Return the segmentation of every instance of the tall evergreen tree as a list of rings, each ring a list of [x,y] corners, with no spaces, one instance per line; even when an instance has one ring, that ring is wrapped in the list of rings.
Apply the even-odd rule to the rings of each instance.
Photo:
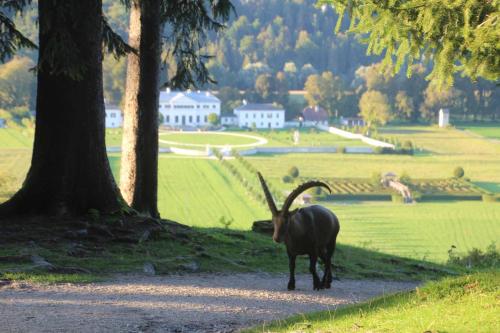
[[[102,4],[100,0],[79,1],[75,0],[38,0],[39,20],[39,54],[37,68],[36,128],[31,166],[22,187],[11,199],[0,206],[0,215],[32,213],[38,214],[73,215],[85,214],[91,208],[106,213],[117,211],[122,207],[122,200],[112,175],[106,153],[104,138],[104,108],[102,84],[102,38],[108,42],[108,47],[113,50],[119,49],[123,50],[124,46],[109,29],[102,17]],[[10,40],[2,40],[0,44],[1,54],[13,53],[17,46],[31,45],[15,32]],[[17,1],[19,10],[30,1]],[[17,3],[10,0],[7,4]]]

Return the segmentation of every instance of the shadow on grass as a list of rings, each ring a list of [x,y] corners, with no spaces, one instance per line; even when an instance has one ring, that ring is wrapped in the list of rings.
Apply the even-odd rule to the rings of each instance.
[[[284,245],[272,242],[271,237],[247,231],[213,228],[198,228],[172,229],[166,226],[164,231],[152,240],[140,243],[126,243],[109,240],[104,241],[83,237],[74,239],[74,235],[54,227],[50,230],[24,229],[17,234],[11,232],[9,237],[0,238],[0,279],[29,280],[40,282],[89,282],[110,277],[114,274],[143,274],[146,266],[153,267],[156,274],[215,272],[255,272],[288,273],[288,261]],[[363,279],[416,280],[426,280],[456,273],[447,266],[376,252],[369,249],[339,244],[334,257],[334,273],[337,278]],[[5,258],[19,256],[25,258],[34,255],[41,257],[51,264],[61,267],[70,267],[83,270],[81,274],[56,274],[25,261],[20,262],[5,260]],[[304,256],[297,259],[297,272],[308,273],[308,258]]]

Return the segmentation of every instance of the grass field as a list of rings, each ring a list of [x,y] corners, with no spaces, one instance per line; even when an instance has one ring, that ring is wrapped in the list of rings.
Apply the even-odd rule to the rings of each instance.
[[[434,282],[430,282],[413,291],[380,297],[361,304],[340,308],[335,308],[330,311],[295,316],[287,320],[276,322],[249,330],[243,332],[309,332],[322,333],[331,332],[486,332],[498,332],[500,328],[500,320],[498,316],[498,298],[500,294],[500,273],[479,273],[453,278],[447,278]]]
[[[407,140],[411,141],[418,147],[437,154],[450,155],[500,155],[500,144],[488,141],[464,131],[452,128],[443,128],[424,126],[389,126],[379,129],[379,134],[384,137],[389,138],[391,137],[396,138],[402,142]],[[496,132],[500,131],[500,127],[495,128],[483,127],[482,130],[487,131],[492,131]]]
[[[318,130],[314,128],[304,128],[300,130],[299,142],[296,146],[305,147],[329,146],[342,147],[349,147],[368,146],[360,140],[351,140],[329,133]],[[280,131],[273,130],[271,131],[267,130],[259,131],[258,134],[269,140],[268,146],[278,147],[281,146],[294,146],[293,135],[295,129],[291,129],[289,130],[278,130]]]
[[[461,165],[465,171],[465,176],[474,181],[492,183],[500,183],[500,155],[484,155],[480,156],[466,155],[449,155],[445,156],[439,155],[410,156],[404,155],[367,155],[345,154],[307,154],[267,155],[250,156],[246,159],[265,175],[269,177],[280,178],[286,174],[291,166],[298,166],[301,176],[312,178],[317,177],[340,178],[368,178],[375,172],[379,173],[391,171],[399,175],[405,171],[412,178],[432,179],[452,177],[454,168]]]
[[[340,242],[388,253],[443,262],[451,245],[456,245],[459,251],[465,251],[475,247],[484,248],[494,241],[500,240],[500,206],[492,203],[474,202],[420,203],[408,206],[389,203],[361,203],[346,205],[340,203],[330,206],[341,218],[342,226]],[[432,154],[412,156],[332,154],[313,154],[265,155],[245,158],[282,190],[290,190],[297,185],[281,183],[281,178],[293,164],[300,169],[301,177],[366,178],[375,172],[393,171],[399,174],[405,171],[413,178],[447,178],[451,176],[454,168],[460,165],[465,169],[466,176],[491,191],[498,191],[500,182],[500,155],[492,154],[488,149],[496,149],[495,143],[476,138],[486,150],[473,153]],[[229,228],[248,230],[254,220],[266,219],[270,217],[266,207],[249,196],[242,184],[215,160],[188,158],[172,155],[161,155],[159,160],[159,206],[162,216],[190,225],[206,228],[223,226],[218,222],[221,217],[235,220]],[[28,167],[30,155],[29,138],[18,133],[3,132],[0,143],[2,148],[12,148],[0,150],[0,170],[6,175],[15,179],[15,187],[20,186]],[[435,145],[453,147],[448,141],[453,141],[455,137],[438,136]],[[110,159],[116,176],[119,168],[119,155],[113,154]],[[116,140],[121,131],[108,131],[108,139]],[[318,135],[303,133],[303,137]],[[424,131],[422,143],[428,132]]]
[[[458,126],[458,128],[472,132],[487,138],[494,139],[500,139],[500,123],[498,123],[486,124],[482,123],[479,125],[472,123],[471,124],[461,125]]]
[[[370,203],[344,205],[340,204],[326,205],[338,216],[341,223],[341,232],[339,236],[339,242],[371,249],[382,252],[420,259],[425,258],[432,261],[443,262],[448,258],[448,251],[453,244],[458,252],[464,253],[475,247],[484,249],[493,242],[500,243],[500,205],[480,202],[446,202],[444,203],[420,203],[413,205],[386,203]]]
[[[218,220],[222,217],[235,220],[230,228],[239,229],[249,229],[253,221],[267,217],[267,212],[263,206],[248,196],[242,185],[233,177],[224,171],[218,161],[214,160],[178,157],[169,155],[159,157],[159,191],[158,206],[162,216],[188,225],[202,227],[222,227]],[[114,154],[111,163],[116,176],[119,171],[119,158]]]

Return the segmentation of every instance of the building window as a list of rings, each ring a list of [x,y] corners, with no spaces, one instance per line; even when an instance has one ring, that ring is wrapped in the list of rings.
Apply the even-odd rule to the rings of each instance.
[[[208,118],[205,114],[204,119],[205,124],[208,120]]]
[[[215,103],[212,107],[215,109],[216,107]]]
[[[195,106],[198,108],[200,108],[200,105],[198,104]]]
[[[248,113],[246,113],[245,116],[245,118],[248,118]]]
[[[253,116],[254,120],[256,118],[256,114],[254,112]]]
[[[276,118],[279,118],[279,113],[276,113]]]
[[[192,123],[192,116],[189,116],[189,123]]]
[[[170,117],[168,114],[166,117],[166,122],[169,123],[170,121]]]
[[[261,113],[261,118],[264,118],[264,113]]]
[[[171,108],[171,105],[169,104],[163,106],[166,108]]]
[[[196,122],[199,123],[200,121],[200,117],[198,114],[196,117]]]
[[[272,118],[272,113],[268,113],[267,116],[267,118]]]
[[[179,120],[178,116],[175,116],[175,123],[178,123],[178,118]]]
[[[205,109],[209,108],[209,105],[203,105],[204,110]]]
[[[110,113],[110,117],[112,118],[116,118],[116,113],[112,112],[114,113]]]
[[[276,126],[278,127],[279,126],[279,122],[276,122]]]
[[[189,109],[195,108],[194,107],[194,105],[174,105],[174,108]]]

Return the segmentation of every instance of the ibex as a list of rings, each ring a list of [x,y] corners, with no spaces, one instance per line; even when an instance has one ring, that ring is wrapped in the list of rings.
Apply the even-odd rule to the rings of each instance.
[[[331,191],[327,184],[319,181],[309,181],[299,186],[294,190],[290,194],[286,199],[281,210],[278,210],[266,183],[259,171],[258,176],[260,180],[265,196],[267,202],[272,214],[272,220],[274,227],[273,240],[279,243],[284,241],[288,253],[290,275],[288,286],[289,290],[295,290],[295,263],[297,255],[309,255],[310,261],[309,270],[313,277],[313,289],[318,290],[325,288],[330,288],[332,280],[332,257],[334,253],[336,245],[336,239],[340,229],[339,221],[335,215],[329,210],[319,205],[315,205],[290,211],[289,210],[293,202],[301,193],[310,188],[315,187],[323,187]],[[319,256],[323,262],[325,267],[323,278],[321,282],[316,271],[316,264]]]

